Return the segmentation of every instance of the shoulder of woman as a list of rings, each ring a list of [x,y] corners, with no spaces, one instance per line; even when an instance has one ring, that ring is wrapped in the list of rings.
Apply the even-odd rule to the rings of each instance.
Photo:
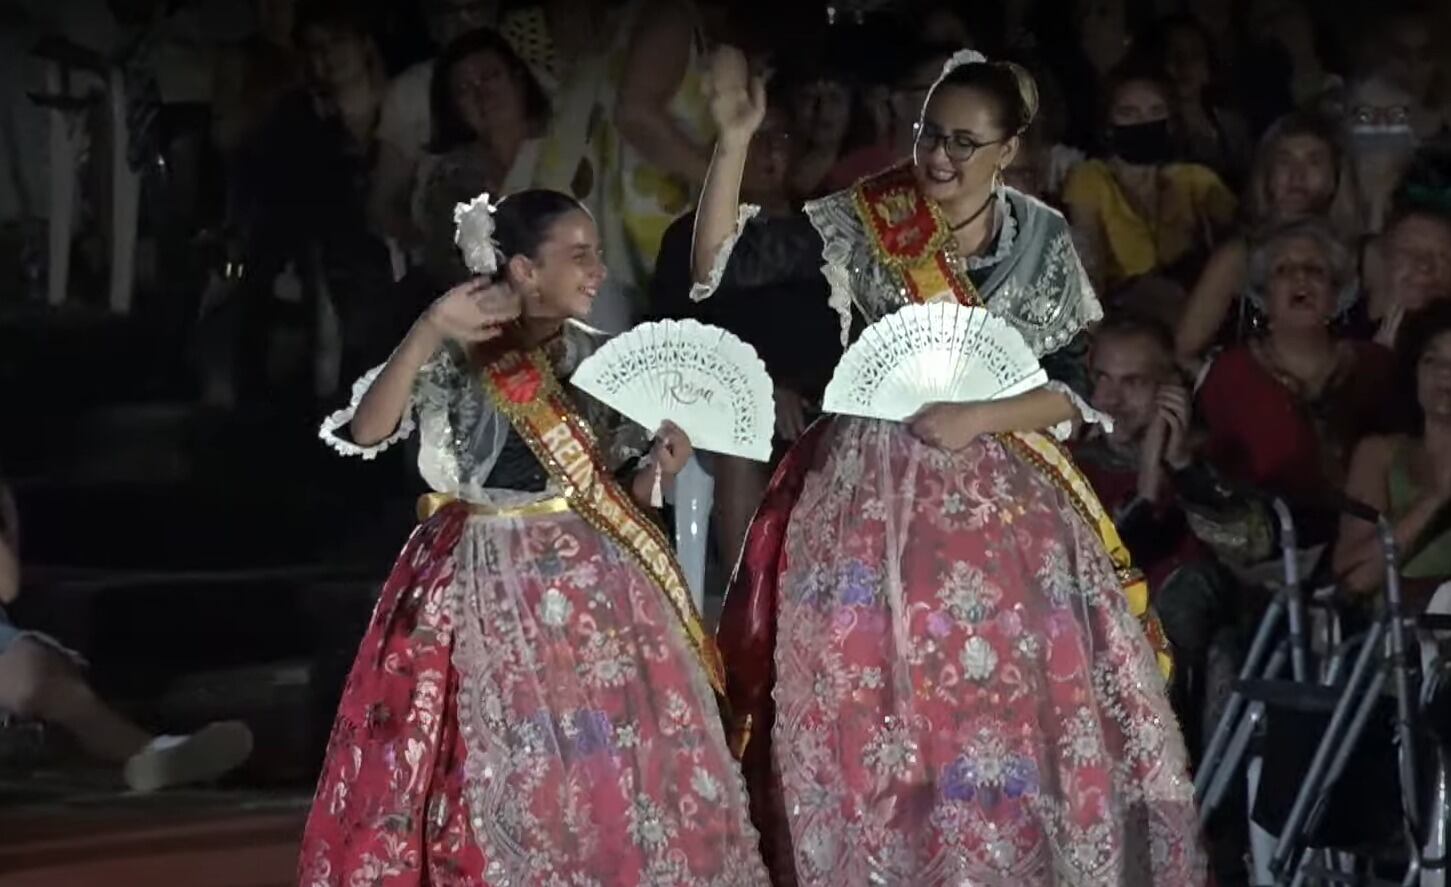
[[[1096,158],[1088,158],[1075,163],[1068,171],[1064,180],[1063,190],[1066,199],[1070,192],[1077,191],[1081,192],[1088,189],[1098,190],[1104,188],[1112,180],[1112,173],[1105,162]]]

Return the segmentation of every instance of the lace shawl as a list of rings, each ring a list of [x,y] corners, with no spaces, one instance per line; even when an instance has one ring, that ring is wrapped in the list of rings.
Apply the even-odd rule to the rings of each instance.
[[[1070,228],[1062,215],[1038,200],[1008,187],[998,192],[997,210],[1002,226],[992,255],[968,258],[959,273],[988,271],[986,280],[977,288],[989,309],[1013,324],[1040,359],[1065,347],[1104,315],[1072,240]],[[853,308],[870,324],[909,304],[912,299],[891,269],[877,259],[850,189],[807,203],[804,209],[822,240],[822,273],[829,285],[829,303],[839,316],[842,345],[849,341]],[[708,296],[720,282],[730,254],[745,224],[757,214],[755,206],[742,206],[734,233],[722,244],[707,281],[694,287],[690,297],[698,301]],[[1111,426],[1111,418],[1091,408],[1081,395],[1065,384],[1054,381],[1047,386],[1071,399],[1084,422]],[[1065,439],[1073,432],[1070,421],[1050,429],[1056,438]],[[946,290],[928,299],[953,298]]]
[[[417,430],[421,433],[418,460],[419,473],[432,490],[479,503],[497,502],[508,491],[489,487],[487,483],[512,428],[508,420],[494,407],[461,349],[451,345],[440,350],[420,371],[397,429],[389,437],[369,447],[360,446],[348,438],[346,430],[360,402],[384,367],[375,367],[355,382],[349,406],[326,417],[318,435],[340,454],[370,459]],[[569,390],[570,397],[597,437],[608,467],[612,471],[647,452],[650,434],[582,392]],[[555,370],[562,381],[609,337],[582,324],[570,322],[561,333],[562,348],[555,360]],[[558,494],[551,483],[546,495]]]

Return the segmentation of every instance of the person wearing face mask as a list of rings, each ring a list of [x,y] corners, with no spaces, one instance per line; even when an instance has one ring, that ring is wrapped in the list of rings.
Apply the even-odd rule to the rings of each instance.
[[[1176,356],[1183,367],[1196,373],[1207,351],[1217,342],[1237,342],[1249,333],[1250,305],[1239,300],[1244,290],[1251,242],[1255,234],[1299,218],[1322,218],[1350,243],[1355,241],[1360,225],[1359,196],[1337,123],[1324,115],[1304,112],[1283,117],[1266,132],[1256,152],[1245,196],[1243,230],[1214,250],[1194,285],[1175,330]]]
[[[1136,40],[1131,55],[1162,71],[1173,90],[1172,117],[1185,149],[1184,159],[1211,167],[1229,183],[1237,185],[1241,180],[1251,147],[1247,125],[1239,114],[1222,101],[1222,78],[1208,32],[1189,16],[1171,16],[1160,21],[1144,36]]]
[[[1070,883],[1199,887],[1207,880],[1184,748],[1155,668],[1171,665],[1142,580],[1103,506],[1061,446],[1079,424],[1103,421],[1084,399],[1086,328],[1103,316],[1061,214],[1000,182],[1038,108],[1036,84],[1023,68],[964,51],[953,56],[928,93],[911,159],[806,207],[841,340],[909,305],[942,302],[982,307],[1020,332],[1053,381],[1021,396],[989,401],[930,404],[902,423],[835,415],[814,422],[783,457],[751,525],[718,628],[733,718],[748,739],[742,764],[775,883],[800,885]],[[743,215],[740,196],[752,138],[766,116],[765,88],[738,52],[726,50],[713,63],[711,108],[719,134],[696,218],[692,278],[708,290],[718,267],[729,275]]]
[[[1213,171],[1201,165],[1176,161],[1167,87],[1153,77],[1131,72],[1116,77],[1109,93],[1104,159],[1088,160],[1076,167],[1065,182],[1063,196],[1077,239],[1094,280],[1110,290],[1150,274],[1183,280],[1214,247],[1222,231],[1234,221],[1238,201]]]

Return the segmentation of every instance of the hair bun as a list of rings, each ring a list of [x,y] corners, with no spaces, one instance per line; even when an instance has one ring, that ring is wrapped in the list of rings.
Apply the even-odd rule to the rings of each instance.
[[[1024,66],[1010,61],[997,62],[1014,77],[1021,102],[1022,118],[1019,123],[1019,133],[1028,128],[1036,117],[1040,106],[1039,90],[1035,78]]]

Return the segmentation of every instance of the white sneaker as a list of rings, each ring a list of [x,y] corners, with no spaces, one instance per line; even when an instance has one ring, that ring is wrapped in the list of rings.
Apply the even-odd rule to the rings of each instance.
[[[179,737],[158,737],[128,760],[124,768],[124,779],[132,790],[143,793],[180,785],[211,781],[238,767],[248,759],[253,747],[253,738],[248,726],[238,721],[211,723],[192,735]]]

